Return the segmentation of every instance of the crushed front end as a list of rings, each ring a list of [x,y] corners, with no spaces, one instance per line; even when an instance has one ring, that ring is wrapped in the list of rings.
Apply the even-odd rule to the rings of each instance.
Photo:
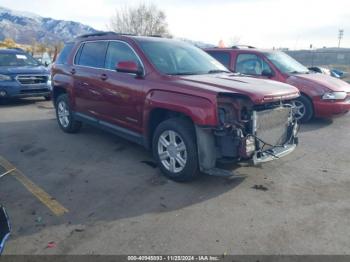
[[[218,98],[218,114],[219,124],[215,129],[196,127],[199,151],[200,165],[202,171],[206,173],[213,174],[213,170],[218,171],[216,167],[217,162],[231,162],[248,161],[257,164],[280,158],[292,152],[296,147],[298,143],[297,135],[299,127],[297,122],[293,115],[293,109],[291,104],[286,100],[275,102],[270,102],[260,105],[254,105],[249,99],[242,97],[237,97],[223,96]]]

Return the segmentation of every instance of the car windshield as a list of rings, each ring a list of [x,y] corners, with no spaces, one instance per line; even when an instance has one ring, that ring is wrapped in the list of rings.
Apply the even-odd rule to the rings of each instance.
[[[27,66],[38,66],[40,65],[39,62],[29,55],[24,53],[0,53],[0,66],[3,67],[8,67]]]
[[[168,40],[156,41],[145,41],[139,40],[141,48],[153,65],[162,73],[170,75],[189,75],[206,74],[228,72],[224,66],[201,49],[186,43],[179,41]]]
[[[308,73],[309,71],[307,68],[288,55],[282,52],[268,52],[270,53],[265,53],[266,56],[281,72],[286,73],[290,73],[294,74],[301,73]]]

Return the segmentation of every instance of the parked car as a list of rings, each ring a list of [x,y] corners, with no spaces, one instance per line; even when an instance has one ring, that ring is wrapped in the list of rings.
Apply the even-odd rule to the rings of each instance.
[[[330,69],[322,67],[316,66],[312,66],[314,67],[308,67],[309,70],[313,72],[322,74],[329,75],[333,77],[342,79],[343,78],[346,76],[346,72],[340,71],[342,70],[334,69]]]
[[[176,181],[186,181],[195,178],[200,171],[212,175],[231,176],[232,173],[215,167],[218,161],[230,161],[251,160],[256,164],[279,158],[296,149],[298,126],[293,116],[290,101],[298,97],[300,93],[295,87],[273,81],[234,76],[222,65],[202,50],[184,42],[156,37],[129,36],[112,33],[98,33],[79,37],[74,42],[66,44],[58,59],[52,67],[53,97],[59,126],[65,132],[71,133],[78,132],[83,122],[97,126],[151,149],[160,168],[166,176]]]
[[[307,122],[314,117],[320,117],[329,118],[345,114],[350,110],[350,85],[344,81],[325,75],[312,73],[304,66],[283,52],[257,49],[252,47],[234,47],[222,49],[217,48],[207,49],[207,52],[227,67],[230,71],[258,78],[275,80],[281,82],[290,84],[298,88],[301,92],[301,96],[293,101],[295,108],[295,115],[300,122]]]
[[[313,72],[327,75],[331,75],[331,70],[326,68],[317,66],[312,66],[314,67],[308,67],[309,70]]]
[[[340,79],[347,77],[348,73],[338,69],[333,68],[332,70],[331,68],[331,72],[333,75],[337,75],[338,77],[336,78],[342,78]]]
[[[39,97],[41,96],[48,100],[50,99],[50,94],[51,84],[49,71],[30,55],[23,51],[15,49],[0,49],[0,99],[4,99],[18,97]]]

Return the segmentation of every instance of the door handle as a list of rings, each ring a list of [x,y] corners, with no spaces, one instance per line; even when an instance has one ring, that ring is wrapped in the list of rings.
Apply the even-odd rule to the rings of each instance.
[[[108,79],[108,76],[105,74],[101,74],[100,79],[104,81]]]
[[[72,68],[70,71],[70,73],[74,75],[76,73],[76,69]]]

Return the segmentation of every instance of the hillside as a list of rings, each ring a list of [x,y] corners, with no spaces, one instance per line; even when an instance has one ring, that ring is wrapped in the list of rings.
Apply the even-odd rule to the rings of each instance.
[[[0,8],[0,42],[6,38],[13,38],[17,43],[24,44],[31,44],[33,41],[45,43],[55,43],[67,41],[79,35],[96,32],[96,30],[89,26],[73,21],[55,20],[56,19],[42,17],[35,14],[24,12],[20,12],[1,7]]]

